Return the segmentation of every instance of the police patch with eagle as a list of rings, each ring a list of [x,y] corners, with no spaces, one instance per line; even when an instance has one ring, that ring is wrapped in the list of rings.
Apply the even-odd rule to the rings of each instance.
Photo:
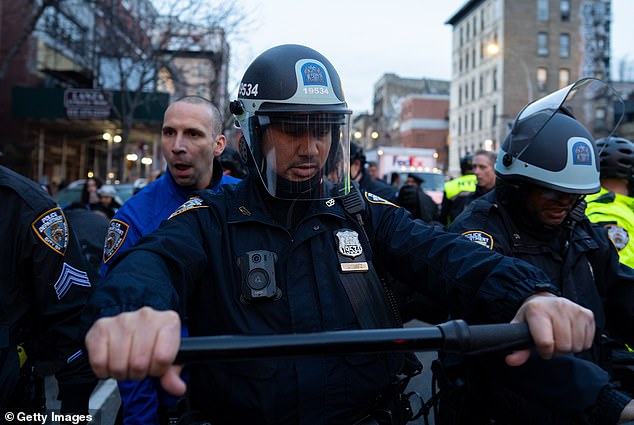
[[[68,227],[65,216],[63,214],[61,209],[58,207],[47,211],[37,218],[31,225],[32,228],[37,236],[41,240],[50,248],[59,254],[64,255],[68,246],[69,234]]]

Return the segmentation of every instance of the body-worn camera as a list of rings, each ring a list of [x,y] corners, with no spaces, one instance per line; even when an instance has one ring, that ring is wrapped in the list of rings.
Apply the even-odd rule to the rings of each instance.
[[[263,250],[256,250],[247,252],[238,258],[238,264],[240,268],[242,280],[241,285],[242,291],[241,296],[241,300],[248,303],[253,302],[272,300],[278,299],[281,295],[281,291],[277,288],[275,273],[275,264],[277,260],[277,256],[274,252]]]

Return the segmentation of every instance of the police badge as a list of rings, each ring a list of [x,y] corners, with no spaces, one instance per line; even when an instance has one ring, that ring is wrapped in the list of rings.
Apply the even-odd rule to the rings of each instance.
[[[359,240],[359,234],[355,231],[348,229],[343,229],[334,232],[338,243],[338,255],[340,262],[341,270],[345,272],[356,271],[368,271],[368,265],[363,254],[363,249]],[[358,259],[358,261],[356,257],[362,257]]]
[[[607,230],[609,238],[617,249],[619,251],[625,248],[629,242],[629,235],[626,229],[622,227],[615,224],[609,224],[605,226]]]

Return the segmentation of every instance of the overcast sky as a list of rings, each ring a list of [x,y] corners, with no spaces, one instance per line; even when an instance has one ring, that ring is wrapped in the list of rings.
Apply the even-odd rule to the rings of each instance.
[[[467,0],[330,0],[308,1],[272,0],[235,0],[252,22],[248,26],[251,30],[240,40],[231,41],[232,52],[230,71],[230,98],[235,98],[237,84],[249,63],[261,52],[276,45],[288,43],[303,44],[318,50],[332,62],[342,79],[348,103],[355,112],[372,111],[373,86],[384,73],[394,73],[402,77],[450,79],[451,71],[451,26],[444,24]],[[612,42],[613,78],[618,77],[614,67],[619,60],[625,57],[634,65],[634,0],[612,0],[613,15]]]

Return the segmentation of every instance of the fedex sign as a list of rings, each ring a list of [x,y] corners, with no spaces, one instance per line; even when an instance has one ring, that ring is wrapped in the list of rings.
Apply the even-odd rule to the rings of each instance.
[[[408,168],[412,167],[416,168],[420,167],[424,167],[424,157],[401,155],[394,155],[392,158],[392,166],[397,167],[402,169],[403,167]]]

